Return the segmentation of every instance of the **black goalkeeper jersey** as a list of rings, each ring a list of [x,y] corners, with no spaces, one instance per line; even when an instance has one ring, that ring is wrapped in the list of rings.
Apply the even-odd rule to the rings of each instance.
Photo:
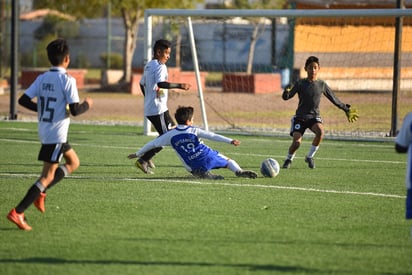
[[[291,88],[286,88],[283,92],[282,97],[285,101],[295,96],[295,94],[298,94],[299,100],[298,106],[295,114],[297,118],[305,119],[309,119],[313,118],[320,117],[320,111],[319,107],[322,94],[323,94],[336,106],[344,111],[348,111],[348,107],[338,99],[330,88],[325,81],[321,80],[310,81],[306,78],[297,81]]]

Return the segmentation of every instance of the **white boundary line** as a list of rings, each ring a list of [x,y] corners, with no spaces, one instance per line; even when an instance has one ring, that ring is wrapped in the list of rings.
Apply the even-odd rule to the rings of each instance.
[[[322,160],[335,161],[358,162],[378,163],[399,164],[405,164],[406,166],[406,160],[404,161],[377,160],[354,159],[331,158],[318,158],[316,159]],[[102,148],[113,149],[125,149],[136,150],[137,147],[131,148],[133,147],[121,146],[102,145],[92,144],[83,144],[71,143],[72,145],[77,146],[82,146]],[[27,143],[34,144],[34,143],[39,144],[39,141],[20,140],[8,139],[0,138],[0,141],[7,142],[23,143]],[[257,154],[250,153],[250,154],[239,153],[235,152],[231,152],[230,155],[244,155],[256,157],[267,157],[267,155]],[[166,147],[165,150],[173,150],[169,147]],[[273,157],[280,158],[285,156],[271,156]],[[298,159],[304,157],[295,157]]]
[[[127,178],[105,177],[98,177],[76,176],[70,176],[67,178],[78,179],[91,179],[95,180],[116,181],[133,181],[171,183],[180,183],[198,185],[211,185],[233,187],[243,187],[269,189],[279,189],[299,191],[312,192],[342,194],[369,196],[391,198],[396,198],[405,199],[406,196],[379,193],[369,192],[362,192],[346,191],[332,190],[312,188],[289,186],[267,185],[255,184],[248,184],[226,183],[218,181],[212,181],[214,182],[206,181],[182,180],[163,179],[137,178]],[[0,177],[15,177],[26,178],[39,176],[32,174],[26,174],[4,173],[0,173]]]

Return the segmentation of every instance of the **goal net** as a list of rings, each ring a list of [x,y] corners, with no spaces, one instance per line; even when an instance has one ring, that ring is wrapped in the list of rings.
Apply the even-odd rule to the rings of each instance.
[[[348,123],[344,113],[323,97],[321,101],[321,115],[324,121],[327,135],[340,136],[388,136],[395,120],[400,125],[402,119],[410,109],[412,101],[412,11],[404,9],[326,10],[164,10],[150,9],[145,11],[145,62],[152,57],[152,46],[155,40],[165,38],[173,41],[172,58],[168,63],[170,82],[184,81],[192,82],[196,99],[197,123],[206,128],[244,132],[289,133],[290,121],[297,106],[297,98],[284,102],[281,97],[282,87],[305,76],[304,65],[306,58],[313,55],[319,57],[321,69],[318,74],[318,78],[325,80],[342,102],[350,104],[359,111],[360,118],[355,124]],[[169,106],[172,116],[177,105],[193,104],[190,93],[186,94],[171,91]],[[146,124],[145,133],[151,133],[150,125]]]

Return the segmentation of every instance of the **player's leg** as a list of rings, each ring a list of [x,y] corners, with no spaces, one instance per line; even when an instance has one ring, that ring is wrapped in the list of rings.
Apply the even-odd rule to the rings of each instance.
[[[302,142],[303,133],[296,131],[292,133],[292,142],[288,150],[288,153],[283,165],[282,168],[288,169],[293,161],[296,154],[296,152],[299,148]]]
[[[175,125],[174,121],[172,120],[168,111],[167,111],[159,115],[151,116],[147,117],[158,133],[161,135],[166,132]],[[135,162],[135,166],[147,174],[152,174],[151,168],[156,168],[152,160],[153,157],[162,150],[162,146],[151,150],[147,152],[142,156]]]
[[[224,177],[220,175],[215,175],[210,172],[210,170],[215,169],[224,168],[228,166],[228,158],[224,156],[217,151],[210,149],[208,152],[207,156],[202,157],[202,160],[195,160],[191,165],[191,171],[192,175],[198,178],[207,179],[217,180],[224,179]]]
[[[31,227],[27,223],[24,216],[24,211],[39,197],[41,192],[44,192],[47,186],[53,179],[55,171],[58,167],[58,163],[51,163],[45,161],[43,164],[43,168],[41,176],[34,184],[30,187],[25,196],[19,204],[9,212],[7,218],[18,226],[21,230],[31,230]]]
[[[407,190],[406,203],[406,219],[412,219],[412,188],[408,188]]]
[[[304,125],[302,120],[295,118],[297,117],[292,117],[291,121],[291,125],[290,134],[292,137],[292,142],[288,150],[288,153],[286,158],[282,166],[282,168],[286,169],[290,168],[292,162],[293,162],[296,152],[299,148],[302,141],[302,138],[305,131]]]
[[[313,139],[312,144],[310,148],[308,153],[305,158],[305,162],[307,162],[309,168],[313,169],[315,168],[314,157],[319,148],[321,142],[322,142],[324,135],[324,129],[321,118],[318,118],[317,122],[313,124],[310,128],[311,130],[315,135]]]
[[[47,186],[47,190],[54,186],[56,184],[66,176],[67,176],[75,171],[80,165],[80,161],[76,152],[71,147],[68,143],[64,143],[62,151],[63,155],[63,157],[65,160],[65,164],[61,165],[57,168],[53,179],[51,183]]]
[[[218,162],[223,163],[225,159],[227,164],[224,166],[233,172],[234,172],[237,177],[251,178],[253,179],[258,177],[256,176],[258,176],[256,172],[250,170],[246,170],[242,169],[238,163],[235,160],[228,158],[225,156],[219,153],[217,157],[221,159],[215,163],[220,163]]]
[[[14,222],[20,229],[27,230],[31,230],[31,228],[25,221],[24,212],[40,195],[40,193],[44,192],[49,184],[52,182],[60,160],[62,156],[62,152],[63,144],[42,144],[38,157],[38,160],[43,161],[43,167],[42,172],[40,177],[30,188],[27,192],[25,196],[19,204],[14,208],[10,211],[7,217],[10,221]]]
[[[71,147],[68,143],[61,144],[61,153],[66,162],[65,164],[57,167],[54,174],[52,181],[48,184],[46,188],[38,197],[34,202],[35,207],[41,212],[44,213],[45,211],[45,201],[47,196],[46,191],[48,190],[60,181],[66,176],[73,172],[79,167],[80,163],[79,159],[75,151]]]

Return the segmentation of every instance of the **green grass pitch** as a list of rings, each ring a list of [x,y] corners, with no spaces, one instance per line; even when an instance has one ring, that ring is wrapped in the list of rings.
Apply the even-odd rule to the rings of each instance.
[[[412,241],[410,235],[411,222],[404,219],[406,155],[395,153],[393,141],[383,142],[324,140],[316,157],[317,169],[310,170],[303,159],[311,143],[311,136],[306,136],[291,169],[282,171],[274,178],[259,177],[254,180],[238,178],[225,168],[213,172],[225,176],[225,180],[213,181],[194,179],[186,172],[171,148],[165,148],[155,159],[155,175],[146,175],[137,170],[127,156],[154,137],[142,136],[142,128],[132,126],[71,124],[69,140],[81,159],[81,168],[47,192],[46,213],[42,214],[32,206],[25,213],[33,231],[23,232],[6,219],[7,212],[18,204],[38,176],[42,165],[37,159],[39,144],[35,123],[2,121],[0,125],[0,245],[0,274],[274,274],[412,274]],[[258,171],[262,160],[270,156],[282,163],[291,140],[285,137],[235,136],[243,142],[239,147],[209,141],[205,143],[234,159],[244,168]]]

